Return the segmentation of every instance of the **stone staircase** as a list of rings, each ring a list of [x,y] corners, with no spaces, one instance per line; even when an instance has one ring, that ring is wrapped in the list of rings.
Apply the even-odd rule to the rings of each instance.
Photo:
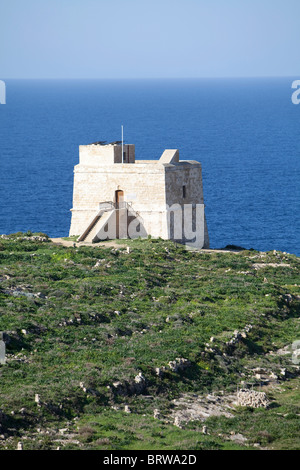
[[[116,213],[123,214],[126,210],[126,217],[133,218],[140,218],[139,213],[135,211],[130,203],[124,201],[117,203],[110,201],[99,203],[99,210],[97,214],[92,219],[87,227],[77,240],[79,242],[88,242],[93,243],[103,238],[98,236],[99,234],[104,233],[104,228],[109,222],[116,223]],[[111,238],[117,238],[115,236]],[[113,217],[115,217],[114,222]]]

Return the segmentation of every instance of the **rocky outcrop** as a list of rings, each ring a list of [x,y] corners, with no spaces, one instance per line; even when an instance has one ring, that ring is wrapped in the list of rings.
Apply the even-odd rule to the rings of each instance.
[[[189,366],[190,366],[190,361],[184,358],[177,358],[173,361],[169,361],[168,365],[170,370],[174,372],[177,372],[186,368]]]
[[[228,418],[232,418],[236,406],[245,406],[255,408],[262,407],[266,408],[269,406],[270,402],[264,392],[258,392],[251,390],[242,389],[237,392],[237,394],[226,395],[222,392],[215,394],[209,394],[205,396],[201,396],[189,394],[185,394],[178,399],[173,400],[172,405],[173,403],[174,408],[170,417],[174,425],[181,427],[186,423],[193,421],[201,421],[203,422],[211,416],[224,416]]]
[[[141,393],[145,390],[146,386],[146,380],[142,373],[140,372],[134,379],[133,381],[122,381],[124,382],[119,381],[113,382],[114,383],[110,386],[107,387],[113,392],[111,393],[118,395],[127,396]]]
[[[17,288],[13,288],[3,289],[2,293],[8,295],[14,296],[15,297],[19,297],[23,296],[27,298],[28,299],[34,299],[38,298],[41,299],[45,299],[46,297],[43,293],[39,292],[37,293],[33,293],[26,291],[26,288],[22,287],[15,287]]]
[[[15,241],[33,241],[44,242],[48,242],[50,241],[48,237],[46,236],[37,235],[27,236],[26,235],[22,236],[15,237],[3,234],[3,235],[0,236],[1,239],[7,240],[12,239]]]
[[[223,342],[218,344],[215,337],[210,337],[210,342],[205,344],[204,351],[200,354],[203,356],[210,355],[229,356],[233,355],[235,350],[240,343],[247,339],[250,332],[253,328],[252,324],[248,324],[241,330],[234,330],[232,337],[224,343]]]
[[[187,359],[183,358],[175,358],[175,360],[169,361],[167,366],[155,367],[153,371],[157,377],[163,378],[165,372],[170,371],[177,373],[191,366],[191,362]]]
[[[37,235],[27,236],[26,235],[22,236],[18,236],[16,237],[12,235],[8,235],[2,234],[0,237],[2,239],[7,240],[12,239],[15,241],[33,241],[44,242],[48,242],[50,241],[48,237],[48,236]]]
[[[236,399],[236,395],[215,395],[209,394],[205,396],[186,394],[177,399],[173,400],[172,405],[173,403],[174,408],[171,415],[171,422],[180,427],[186,423],[193,421],[203,421],[212,416],[225,416],[229,418],[233,417],[233,412],[235,407]]]
[[[225,343],[227,353],[232,353],[236,346],[242,341],[248,337],[248,333],[252,330],[253,326],[250,324],[244,327],[241,331],[235,330],[231,339]]]

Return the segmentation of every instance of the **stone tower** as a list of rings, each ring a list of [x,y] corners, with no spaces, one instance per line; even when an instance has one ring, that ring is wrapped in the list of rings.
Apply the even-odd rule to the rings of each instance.
[[[179,161],[179,150],[165,150],[159,160],[135,160],[135,145],[124,145],[122,154],[122,145],[118,143],[107,144],[96,143],[79,147],[79,164],[75,166],[73,202],[70,236],[77,235],[79,241],[95,242],[106,239],[146,237],[150,235],[155,238],[170,239],[199,248],[207,248],[209,244],[208,234],[204,210],[204,206],[201,163],[194,161]]]

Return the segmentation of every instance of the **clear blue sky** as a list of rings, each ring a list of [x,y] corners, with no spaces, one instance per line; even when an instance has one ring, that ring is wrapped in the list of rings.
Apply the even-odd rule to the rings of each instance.
[[[11,78],[141,78],[291,76],[300,76],[300,0],[4,0],[0,1],[0,79]]]

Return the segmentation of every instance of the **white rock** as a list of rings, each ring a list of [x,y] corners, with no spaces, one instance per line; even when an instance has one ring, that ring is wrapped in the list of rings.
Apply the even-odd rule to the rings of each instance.
[[[145,378],[142,374],[141,372],[134,378],[136,379],[134,379],[136,383],[140,383],[145,382]]]
[[[178,416],[175,416],[174,423],[175,426],[180,427],[181,427],[181,425],[180,420]]]

